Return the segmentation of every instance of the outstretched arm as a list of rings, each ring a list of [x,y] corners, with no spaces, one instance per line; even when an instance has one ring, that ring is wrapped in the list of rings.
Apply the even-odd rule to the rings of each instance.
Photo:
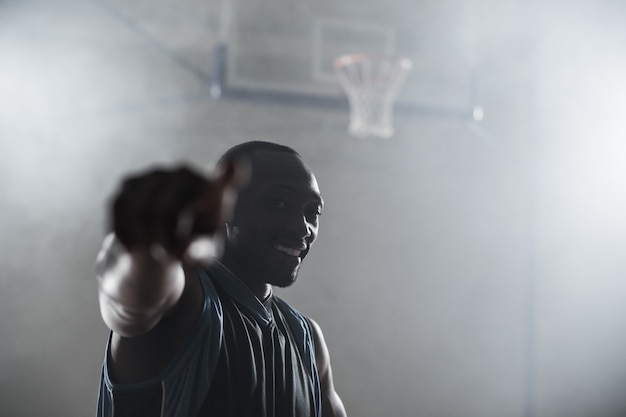
[[[315,345],[316,361],[320,382],[322,398],[322,413],[323,417],[347,417],[345,408],[341,399],[335,390],[328,348],[319,325],[314,321],[310,319],[312,326]]]
[[[137,250],[130,253],[113,233],[109,233],[104,240],[96,265],[98,273],[100,310],[104,323],[118,335],[125,337],[134,337],[145,333],[154,327],[168,310],[176,304],[182,293],[185,283],[185,277],[181,264],[175,259],[163,260],[148,251]]]
[[[238,179],[235,165],[231,163],[214,178],[208,179],[186,168],[174,170],[156,170],[128,178],[113,201],[111,213],[111,233],[106,238],[97,260],[100,310],[103,320],[113,332],[111,343],[111,371],[117,382],[128,383],[145,379],[155,374],[166,365],[197,317],[202,305],[201,289],[197,276],[190,270],[185,272],[183,265],[217,256],[215,233],[230,212]],[[200,255],[196,250],[198,241],[206,243]]]
[[[235,181],[235,167],[232,163],[215,178],[210,180],[187,168],[172,170],[155,170],[126,179],[114,199],[111,209],[111,233],[106,238],[97,259],[101,314],[106,324],[116,333],[125,337],[134,337],[145,333],[153,328],[178,302],[185,286],[183,263],[188,256],[190,245],[201,235],[205,242],[214,243],[213,236],[230,207],[225,209],[224,203]],[[217,256],[214,245],[204,255],[208,257]]]

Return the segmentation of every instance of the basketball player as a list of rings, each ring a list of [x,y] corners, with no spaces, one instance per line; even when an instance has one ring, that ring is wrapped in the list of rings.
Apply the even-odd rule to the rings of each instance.
[[[112,232],[105,240],[97,259],[100,309],[104,321],[111,330],[102,371],[97,417],[150,416],[332,417],[346,416],[345,409],[334,388],[328,350],[319,326],[273,294],[272,287],[287,287],[295,282],[300,265],[316,239],[323,202],[315,177],[300,156],[291,148],[267,142],[247,142],[230,149],[218,163],[218,172],[210,181],[188,169],[152,171],[126,180],[112,202]]]

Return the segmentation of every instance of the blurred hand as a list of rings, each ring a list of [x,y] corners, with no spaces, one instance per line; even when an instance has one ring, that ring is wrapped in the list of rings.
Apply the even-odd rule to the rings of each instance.
[[[233,209],[237,189],[242,186],[246,176],[244,167],[234,161],[230,161],[220,167],[212,178],[207,178],[187,167],[168,170],[158,169],[128,177],[124,180],[119,191],[113,198],[111,214],[111,228],[119,241],[131,252],[149,253],[156,258],[164,257],[190,261],[203,261],[218,256],[220,246],[216,239],[216,234],[221,226],[230,216]]]

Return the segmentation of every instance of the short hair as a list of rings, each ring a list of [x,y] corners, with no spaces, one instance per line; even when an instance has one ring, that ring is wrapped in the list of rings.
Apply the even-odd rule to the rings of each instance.
[[[229,149],[222,155],[218,161],[218,165],[221,165],[227,161],[245,158],[251,159],[255,153],[264,151],[288,153],[296,156],[302,159],[302,157],[292,148],[285,145],[264,141],[249,141],[234,146]]]

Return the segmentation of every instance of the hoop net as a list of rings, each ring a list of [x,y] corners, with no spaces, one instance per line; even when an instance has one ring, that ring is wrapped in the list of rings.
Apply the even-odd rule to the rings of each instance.
[[[351,135],[358,137],[376,136],[383,138],[389,138],[394,134],[393,121],[393,104],[412,67],[412,62],[408,58],[384,56],[374,56],[363,54],[349,54],[337,57],[333,62],[336,75],[348,98],[350,106],[350,118],[349,131]]]

